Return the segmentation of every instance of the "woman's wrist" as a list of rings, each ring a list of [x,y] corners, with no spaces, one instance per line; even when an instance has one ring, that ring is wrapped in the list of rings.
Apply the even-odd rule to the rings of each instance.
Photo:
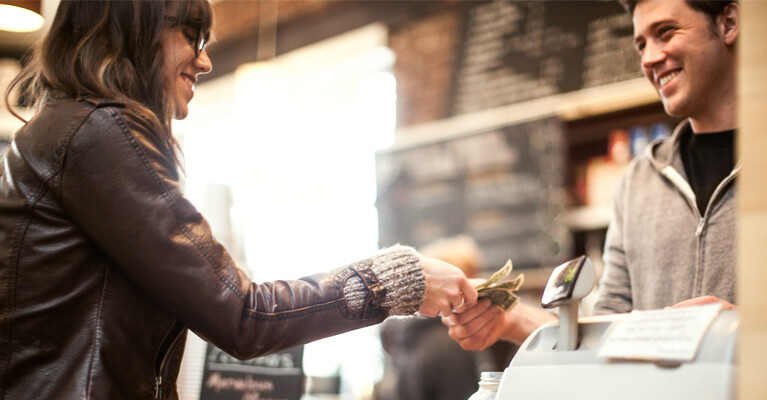
[[[410,247],[397,245],[386,249],[372,257],[373,261],[371,268],[387,290],[385,298],[382,304],[383,308],[389,309],[390,315],[410,315],[415,313],[419,308],[425,297],[425,278],[420,255],[416,250]]]
[[[415,313],[420,306],[425,296],[425,280],[420,255],[417,251],[410,247],[397,245],[383,250],[370,258],[371,262],[370,268],[376,276],[377,280],[386,291],[383,300],[379,302],[379,306],[391,315],[410,315]],[[347,301],[351,309],[360,309],[364,307],[371,292],[361,277],[352,275],[347,281],[343,289]]]

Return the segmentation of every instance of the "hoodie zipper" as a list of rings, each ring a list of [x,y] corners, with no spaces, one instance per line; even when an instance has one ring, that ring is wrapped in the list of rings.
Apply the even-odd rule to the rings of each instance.
[[[166,339],[165,343],[168,343],[167,339],[172,338],[164,352],[159,365],[156,371],[154,392],[154,399],[161,399],[162,395],[162,376],[165,368],[174,349],[181,338],[183,333],[183,326],[177,322]]]
[[[727,177],[725,177],[715,189],[711,196],[704,212],[704,221],[708,218],[710,210],[717,201],[723,191],[724,192],[729,183],[734,180],[736,175],[740,169],[740,167],[738,164],[733,170]],[[699,228],[697,234],[699,238],[702,233],[702,226]],[[703,223],[700,224],[703,225]]]
[[[671,166],[666,166],[660,171],[663,176],[670,180],[688,203],[698,219],[698,224],[696,230],[696,237],[700,238],[703,232],[708,215],[713,204],[715,204],[721,194],[729,184],[735,177],[740,169],[739,165],[724,179],[717,186],[711,196],[705,210],[698,210],[695,196],[689,183]]]
[[[697,241],[698,253],[696,256],[695,273],[695,277],[693,285],[693,296],[698,296],[702,278],[700,268],[700,259],[702,250],[701,245],[702,237],[707,225],[707,221],[710,216],[711,209],[725,190],[734,179],[740,169],[740,165],[737,165],[729,175],[719,183],[712,194],[707,205],[705,210],[698,210],[697,203],[694,194],[690,185],[672,166],[668,165],[660,170],[661,174],[670,180],[687,201],[698,219],[695,234]]]
[[[698,226],[696,230],[696,236],[698,244],[698,253],[696,263],[696,276],[693,289],[693,296],[696,297],[702,295],[702,288],[703,272],[700,270],[702,267],[700,259],[704,250],[702,246],[703,235],[705,230],[713,208],[735,177],[740,168],[737,165],[730,174],[717,185],[708,202],[701,218],[700,218]]]

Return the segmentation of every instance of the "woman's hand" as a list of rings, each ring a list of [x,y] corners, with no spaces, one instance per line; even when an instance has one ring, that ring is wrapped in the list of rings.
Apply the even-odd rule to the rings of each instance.
[[[425,279],[426,291],[424,300],[418,312],[424,316],[435,317],[439,315],[446,316],[461,312],[467,308],[473,307],[477,302],[477,292],[465,275],[460,269],[446,262],[428,257],[421,258]]]

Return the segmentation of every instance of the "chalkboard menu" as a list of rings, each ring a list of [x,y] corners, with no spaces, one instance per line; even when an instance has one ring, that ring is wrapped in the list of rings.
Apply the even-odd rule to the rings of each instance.
[[[454,88],[453,114],[462,114],[556,94],[640,77],[639,58],[633,46],[633,28],[631,18],[616,1],[494,1],[490,2],[465,2],[465,30],[460,50]]]
[[[495,270],[511,257],[516,269],[555,264],[565,259],[569,250],[569,232],[560,221],[565,201],[564,179],[566,146],[562,123],[554,117],[402,149],[379,152],[376,157],[378,188],[379,238],[381,247],[398,243],[421,246],[440,239],[460,234],[467,234],[477,241],[485,260],[484,269]]]
[[[238,360],[212,345],[208,344],[200,396],[200,400],[300,400],[303,390],[303,372],[302,367],[303,345],[273,354],[244,361]]]

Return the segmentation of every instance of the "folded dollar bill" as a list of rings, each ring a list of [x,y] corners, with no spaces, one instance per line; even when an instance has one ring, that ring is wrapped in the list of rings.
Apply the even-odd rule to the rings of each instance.
[[[519,302],[519,298],[514,292],[520,289],[524,281],[524,274],[521,274],[512,280],[499,282],[511,273],[513,267],[510,258],[505,265],[497,271],[486,281],[476,286],[480,298],[484,297],[488,297],[494,305],[501,307],[505,311],[509,311]]]

